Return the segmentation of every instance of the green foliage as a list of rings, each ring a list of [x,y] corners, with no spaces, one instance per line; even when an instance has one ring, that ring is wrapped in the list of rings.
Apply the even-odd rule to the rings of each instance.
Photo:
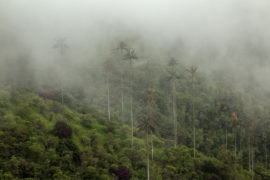
[[[55,134],[56,136],[62,139],[63,138],[70,139],[72,135],[72,130],[71,128],[66,122],[62,121],[58,121],[55,125],[55,130],[54,128]]]
[[[94,121],[92,116],[90,115],[82,115],[81,119],[81,123],[83,126],[87,128],[91,128],[91,124],[92,125]]]

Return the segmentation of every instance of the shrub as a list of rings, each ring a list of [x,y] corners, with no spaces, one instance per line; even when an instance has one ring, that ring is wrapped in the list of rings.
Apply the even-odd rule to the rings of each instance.
[[[116,175],[119,179],[120,180],[129,180],[131,176],[130,171],[124,166],[120,166],[117,171],[116,174]]]
[[[96,168],[92,166],[88,166],[87,169],[86,167],[82,174],[82,179],[98,179],[98,172]]]
[[[55,125],[55,130],[54,128],[55,134],[55,135],[59,137],[60,139],[67,138],[65,139],[70,139],[72,135],[72,130],[70,126],[66,123],[62,121],[58,121]]]
[[[83,115],[81,120],[81,124],[85,127],[87,128],[91,128],[92,122],[93,124],[93,120],[92,116],[88,115]]]

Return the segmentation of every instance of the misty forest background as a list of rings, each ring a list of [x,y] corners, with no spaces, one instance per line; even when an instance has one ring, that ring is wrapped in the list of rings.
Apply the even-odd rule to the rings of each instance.
[[[207,35],[197,36],[193,28],[188,37],[170,33],[166,34],[163,28],[150,31],[121,23],[104,22],[96,24],[97,28],[88,34],[75,31],[72,22],[63,29],[68,32],[72,25],[72,33],[54,34],[49,37],[50,31],[58,30],[43,24],[37,28],[46,29],[45,35],[32,29],[36,23],[29,24],[30,28],[25,31],[24,19],[18,20],[8,13],[12,10],[7,8],[0,15],[0,179],[118,179],[123,180],[134,179],[164,179],[241,180],[254,179],[263,180],[270,179],[269,160],[270,136],[270,98],[268,78],[269,72],[269,49],[268,34],[262,34],[262,25],[241,21],[236,33],[231,34],[215,28]],[[254,22],[258,22],[258,16],[253,16]],[[18,14],[26,11],[19,10]]]

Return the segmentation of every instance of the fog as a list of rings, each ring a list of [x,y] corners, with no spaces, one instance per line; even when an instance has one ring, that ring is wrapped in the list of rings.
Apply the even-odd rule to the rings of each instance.
[[[251,0],[194,0],[170,1],[152,0],[144,1],[98,0],[86,1],[64,0],[0,0],[0,7],[1,59],[11,59],[20,54],[28,54],[34,63],[33,68],[38,72],[46,67],[53,67],[59,55],[53,47],[56,39],[64,37],[68,46],[66,57],[76,72],[76,67],[82,66],[86,61],[92,65],[99,64],[109,57],[113,49],[119,41],[126,41],[137,51],[142,63],[150,59],[164,63],[171,57],[181,60],[186,66],[195,65],[204,73],[211,77],[217,73],[221,75],[227,74],[238,87],[247,87],[251,81],[256,84],[256,88],[263,90],[270,88],[268,82],[270,73],[269,52],[270,43],[269,39],[270,35],[270,2],[266,0],[257,1]]]

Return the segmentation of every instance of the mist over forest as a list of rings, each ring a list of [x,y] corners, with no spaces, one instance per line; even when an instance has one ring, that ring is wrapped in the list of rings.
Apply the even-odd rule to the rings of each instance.
[[[269,154],[270,122],[270,50],[270,2],[266,0],[184,0],[178,1],[144,0],[98,0],[86,1],[64,0],[0,0],[0,158],[0,179],[138,179],[177,179],[200,179],[204,180],[251,179],[265,180],[270,178]]]
[[[111,54],[118,41],[125,41],[140,53],[143,62],[150,60],[163,63],[170,57],[176,58],[188,65],[196,64],[204,72],[210,75],[218,71],[227,74],[233,73],[232,78],[238,84],[247,85],[251,78],[264,89],[268,89],[266,79],[269,75],[268,65],[269,31],[269,14],[268,10],[269,6],[267,1],[256,2],[252,1],[211,1],[207,2],[201,1],[164,2],[160,1],[155,2],[151,1],[147,2],[95,1],[88,2],[62,1],[12,1],[1,1],[1,37],[3,56],[7,58],[11,56],[26,54],[32,58],[34,69],[42,67],[54,66],[57,60],[57,51],[52,48],[57,38],[66,38],[66,42],[70,47],[67,53],[70,64],[80,66],[84,63],[94,64],[101,63],[102,59],[111,58]]]

